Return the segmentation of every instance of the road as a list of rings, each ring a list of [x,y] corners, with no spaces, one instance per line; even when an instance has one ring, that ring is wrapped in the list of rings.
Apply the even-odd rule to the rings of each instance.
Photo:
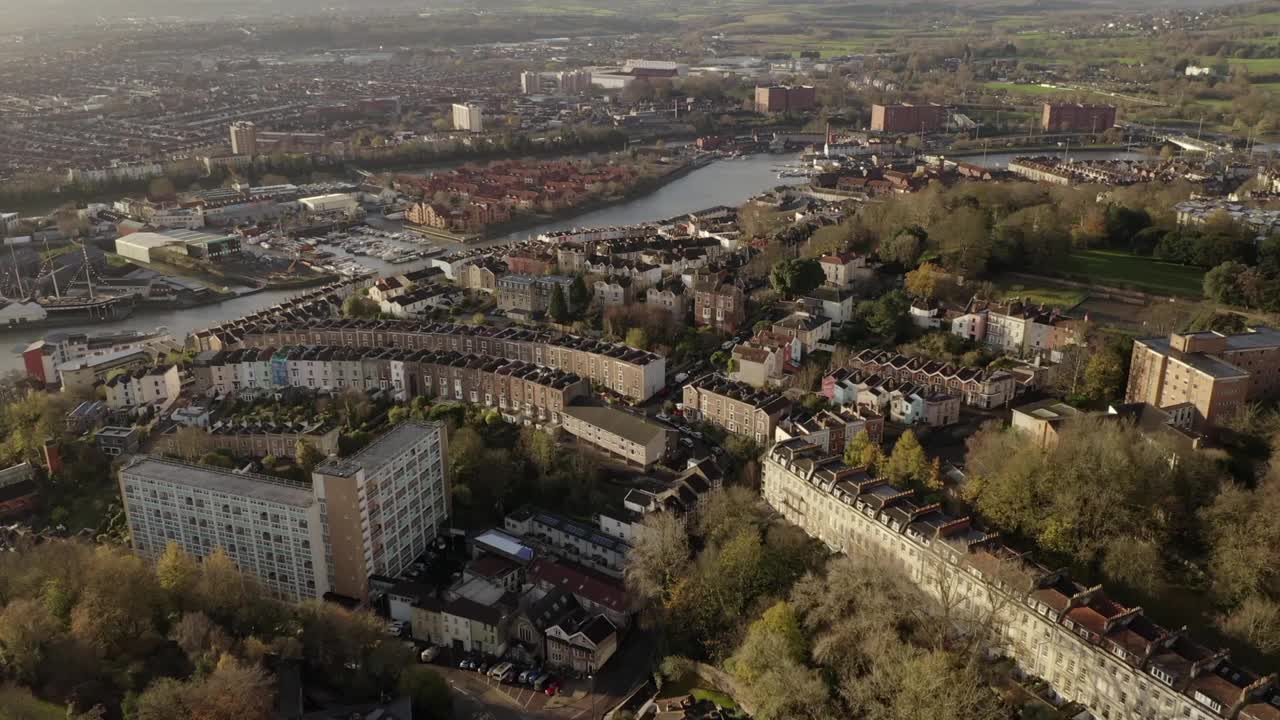
[[[566,678],[560,694],[550,697],[527,686],[506,684],[473,671],[461,670],[448,660],[434,667],[446,680],[454,692],[456,720],[515,720],[525,718],[535,718],[551,720],[599,720],[606,712],[622,703],[633,691],[648,680],[655,650],[653,633],[634,628],[603,670],[593,678],[581,679]]]

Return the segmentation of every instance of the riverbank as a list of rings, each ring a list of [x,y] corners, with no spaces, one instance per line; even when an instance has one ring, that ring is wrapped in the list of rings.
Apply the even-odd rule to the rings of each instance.
[[[1135,152],[1141,152],[1150,148],[1134,148],[1121,144],[1106,144],[1104,145],[1087,145],[1066,147],[1058,145],[1048,145],[981,148],[957,150],[929,154],[942,156],[948,159],[980,156],[994,154],[1013,154],[1024,155],[1030,153],[1056,153],[1065,151],[1076,152],[1116,152],[1120,151]]]
[[[404,224],[405,229],[434,239],[466,246],[489,243],[497,239],[509,237],[551,223],[566,222],[582,216],[632,202],[653,194],[674,182],[714,163],[716,158],[709,156],[700,156],[689,161],[665,174],[637,184],[628,191],[615,197],[595,199],[551,214],[526,214],[505,223],[496,224],[488,228],[482,235],[462,237],[439,229]]]

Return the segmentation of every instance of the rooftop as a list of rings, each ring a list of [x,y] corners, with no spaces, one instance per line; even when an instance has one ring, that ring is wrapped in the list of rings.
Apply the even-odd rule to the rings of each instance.
[[[594,406],[574,406],[565,408],[564,413],[578,420],[604,430],[632,442],[642,445],[646,445],[668,432],[664,427],[625,412],[611,408]]]
[[[168,485],[179,485],[257,499],[277,504],[305,508],[316,502],[310,486],[267,476],[247,473],[239,473],[224,469],[175,461],[153,456],[138,456],[122,471],[131,477],[149,480]]]
[[[440,423],[412,421],[405,421],[381,436],[356,454],[348,458],[327,460],[315,470],[328,476],[351,477],[361,470],[368,472],[375,472],[410,447],[418,442],[429,433],[443,433],[443,427]]]

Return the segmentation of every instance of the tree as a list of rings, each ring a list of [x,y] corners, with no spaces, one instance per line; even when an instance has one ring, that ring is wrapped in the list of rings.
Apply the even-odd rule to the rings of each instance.
[[[409,697],[412,703],[414,718],[424,718],[428,720],[448,720],[452,715],[452,698],[450,689],[441,675],[432,669],[421,665],[413,665],[403,670],[398,681],[399,692]]]
[[[295,444],[295,459],[298,465],[303,468],[305,472],[311,473],[318,464],[325,460],[325,456],[309,441],[304,438],[299,438]]]
[[[380,309],[377,303],[371,299],[357,294],[349,295],[343,302],[342,309],[343,316],[347,318],[360,319],[370,319],[377,318],[380,313]]]
[[[819,259],[814,258],[790,258],[781,261],[774,265],[770,275],[770,281],[773,288],[782,295],[791,298],[805,294],[822,284],[825,278]]]
[[[548,308],[548,313],[555,322],[563,324],[570,319],[569,311],[564,293],[558,284],[553,287],[550,298]]]
[[[1213,593],[1225,601],[1235,604],[1255,595],[1280,591],[1280,479],[1274,475],[1252,491],[1234,484],[1226,486],[1203,512],[1210,549],[1209,562]]]
[[[1112,402],[1122,398],[1126,374],[1125,359],[1110,347],[1091,354],[1085,368],[1084,379],[1084,394],[1092,400]]]
[[[858,467],[873,468],[881,462],[881,452],[879,446],[872,441],[867,431],[864,429],[859,432],[847,443],[844,454],[844,462],[851,467]]]
[[[1259,595],[1254,595],[1247,598],[1227,615],[1220,620],[1220,625],[1226,634],[1266,654],[1273,654],[1280,651],[1280,603],[1269,598]]]
[[[649,338],[644,328],[637,327],[629,330],[626,335],[624,343],[630,347],[642,350],[649,350]]]
[[[1245,264],[1232,260],[1228,260],[1214,267],[1205,273],[1203,280],[1203,290],[1206,297],[1213,301],[1226,304],[1242,306],[1248,304],[1240,284],[1240,280],[1249,269]]]
[[[579,313],[588,306],[590,299],[590,292],[582,275],[576,274],[570,286],[568,299],[571,306]]]
[[[174,434],[169,447],[171,452],[179,458],[189,461],[194,461],[213,450],[213,443],[207,431],[195,426],[186,426],[178,429]]]
[[[191,556],[175,541],[170,541],[156,564],[156,574],[159,585],[174,600],[180,604],[189,601],[200,574],[199,562]]]
[[[949,280],[950,276],[933,263],[924,263],[914,270],[906,273],[904,283],[907,293],[914,297],[927,301],[935,299],[942,293]]]
[[[690,558],[689,539],[682,522],[671,512],[656,512],[647,514],[643,521],[644,529],[628,554],[624,572],[628,589],[642,602],[657,601],[663,603],[670,601],[673,589],[678,579],[688,565]]]
[[[0,611],[0,666],[10,675],[26,683],[35,683],[39,669],[50,646],[58,636],[61,629],[58,620],[40,604],[31,599],[15,599]]]
[[[907,429],[896,443],[883,469],[883,475],[893,482],[917,488],[925,488],[931,473],[931,464],[913,432]]]
[[[900,229],[894,236],[879,247],[878,252],[882,260],[894,263],[906,269],[914,268],[922,254],[926,244],[928,235],[922,227],[917,225]]]

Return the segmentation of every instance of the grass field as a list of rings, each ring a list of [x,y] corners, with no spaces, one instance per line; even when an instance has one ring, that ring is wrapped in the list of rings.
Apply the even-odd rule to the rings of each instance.
[[[1068,256],[1059,266],[1060,271],[1077,279],[1085,280],[1104,285],[1112,284],[1152,292],[1198,297],[1202,296],[1204,271],[1197,268],[1165,262],[1117,251],[1092,250]]]
[[[1069,310],[1084,301],[1087,293],[1079,289],[1057,286],[1047,283],[1039,285],[1029,284],[1022,280],[1015,281],[996,281],[996,287],[1006,299],[1021,298],[1025,301],[1034,304],[1042,304],[1064,310]]]

